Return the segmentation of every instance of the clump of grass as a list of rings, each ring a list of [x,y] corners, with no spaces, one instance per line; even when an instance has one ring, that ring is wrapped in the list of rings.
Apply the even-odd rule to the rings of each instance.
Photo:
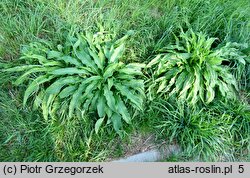
[[[228,128],[228,132],[230,137],[232,148],[234,149],[234,153],[236,157],[249,154],[250,149],[249,145],[250,141],[250,106],[245,103],[241,101],[229,102],[219,102],[219,101],[214,103],[211,107],[212,110],[220,116],[221,116],[221,120],[223,120],[223,125]]]
[[[175,142],[181,146],[184,152],[180,156],[184,156],[186,160],[191,160],[193,159],[202,161],[221,161],[238,160],[249,154],[249,142],[250,122],[249,118],[250,114],[249,105],[246,104],[240,101],[230,102],[223,102],[216,100],[212,103],[210,107],[199,110],[193,108],[182,102],[178,102],[171,98],[167,101],[159,100],[152,103],[148,113],[154,116],[154,120],[148,120],[149,124],[155,129],[150,131],[156,133],[159,140],[165,139],[170,143]]]
[[[66,120],[55,120],[45,121],[39,112],[33,110],[28,107],[22,108],[19,95],[14,91],[10,91],[8,95],[5,90],[0,92],[0,115],[1,119],[0,124],[0,161],[69,161],[102,161],[112,156],[116,156],[110,148],[114,149],[117,147],[116,142],[117,135],[113,132],[107,131],[108,129],[101,128],[98,135],[94,134],[94,121],[87,118],[88,116],[83,114],[82,117],[73,118]]]
[[[53,142],[50,134],[46,130],[46,125],[38,112],[33,111],[28,108],[21,109],[19,101],[18,96],[13,90],[7,94],[6,90],[1,90],[0,95],[0,115],[1,119],[0,124],[0,160],[3,161],[58,161],[53,151]]]
[[[211,36],[217,36],[222,41],[232,41],[249,43],[250,38],[248,24],[250,7],[248,0],[230,1],[223,2],[216,0],[209,1],[195,0],[178,1],[152,0],[146,2],[143,0],[126,0],[122,2],[116,1],[105,0],[101,2],[89,0],[83,1],[79,0],[73,1],[56,1],[40,0],[35,2],[31,0],[23,1],[12,1],[4,0],[0,2],[0,21],[3,25],[0,27],[1,31],[0,38],[0,49],[5,59],[16,59],[19,52],[19,46],[33,41],[37,38],[52,39],[56,43],[62,40],[64,31],[73,27],[77,27],[86,30],[92,29],[97,30],[97,27],[94,25],[96,21],[100,22],[103,21],[106,29],[113,29],[117,34],[121,34],[125,31],[132,29],[136,31],[135,40],[129,42],[130,50],[133,54],[137,62],[142,61],[153,53],[154,49],[173,39],[172,32],[178,33],[178,25],[192,27],[197,31],[201,31]],[[161,42],[158,44],[159,38]]]
[[[199,110],[194,109],[183,103],[175,103],[175,106],[163,101],[158,102],[153,106],[153,110],[159,110],[159,114],[158,116],[162,118],[153,124],[158,131],[157,135],[162,139],[168,140],[170,142],[176,142],[181,146],[184,155],[188,158],[192,158],[197,160],[210,161],[216,161],[225,159],[228,160],[232,160],[233,158],[231,155],[230,138],[227,132],[228,127],[224,124],[224,120],[217,115],[210,111],[205,109]]]
[[[102,128],[100,130],[98,135],[95,134],[94,125],[96,123],[87,117],[91,117],[83,114],[82,117],[77,117],[59,120],[53,120],[49,121],[46,130],[51,134],[51,138],[53,142],[54,147],[53,147],[56,157],[61,161],[71,161],[69,162],[76,161],[104,161],[107,157],[111,156],[111,146],[114,147],[116,146],[114,142],[116,138],[116,134],[108,132]]]

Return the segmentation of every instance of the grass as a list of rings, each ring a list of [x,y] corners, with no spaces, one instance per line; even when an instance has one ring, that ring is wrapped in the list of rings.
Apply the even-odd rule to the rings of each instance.
[[[58,120],[54,120],[46,122],[42,117],[41,114],[28,108],[20,109],[21,105],[17,100],[18,96],[14,94],[11,90],[9,94],[1,93],[0,108],[0,117],[2,118],[0,122],[0,146],[1,150],[0,155],[0,161],[103,161],[111,152],[111,150],[107,149],[113,147],[116,135],[112,132],[108,133],[101,130],[99,135],[94,134],[93,125],[95,123],[85,117],[62,121]]]
[[[33,112],[26,108],[21,110],[17,106],[17,101],[12,94],[12,92],[9,94],[1,92],[0,116],[2,117],[0,124],[1,129],[0,132],[0,136],[1,143],[0,145],[1,151],[0,155],[1,161],[33,161],[44,160],[49,161],[56,160],[54,154],[50,154],[53,144],[51,139],[49,135],[45,131],[46,126],[42,121],[37,112]]]
[[[250,5],[248,0],[210,0],[206,1],[200,0],[148,0],[145,4],[144,0],[68,0],[1,0],[0,5],[0,60],[8,64],[19,63],[20,51],[22,46],[40,39],[52,41],[56,45],[62,43],[68,30],[77,31],[89,30],[95,32],[98,28],[98,23],[103,25],[106,29],[122,37],[128,30],[134,30],[135,34],[126,44],[127,48],[122,59],[125,63],[134,62],[149,62],[154,56],[158,50],[170,43],[175,42],[174,35],[180,33],[179,26],[186,30],[191,27],[194,31],[204,33],[211,37],[215,37],[219,39],[215,45],[233,42],[250,44]],[[172,116],[165,110],[159,112],[151,108],[156,103],[147,103],[143,113],[135,112],[132,118],[133,125],[127,127],[121,137],[117,136],[112,128],[100,129],[98,136],[94,132],[94,123],[88,115],[68,120],[44,120],[40,112],[32,110],[31,104],[22,108],[22,101],[25,85],[18,88],[14,87],[11,82],[15,80],[17,74],[10,76],[0,74],[0,118],[0,161],[100,161],[113,157],[122,156],[123,152],[119,142],[128,143],[132,132],[138,131],[156,134],[160,143],[165,132],[161,134],[155,127]],[[240,92],[244,101],[223,104],[216,100],[204,109],[208,112],[205,123],[209,124],[209,120],[215,117],[219,126],[235,129],[223,134],[231,134],[229,144],[233,144],[235,154],[228,157],[241,157],[248,154],[240,147],[249,148],[249,114],[249,98],[250,91],[249,86],[249,80],[246,76],[245,87]],[[202,113],[194,114],[191,110],[189,116],[195,115],[198,123]],[[173,104],[178,112],[178,116],[181,112],[181,107]],[[216,153],[222,148],[218,145],[218,150],[214,147]],[[217,131],[211,131],[211,134],[218,134]],[[171,160],[183,160],[177,157]]]
[[[203,108],[202,110],[198,110],[180,102],[175,103],[163,101],[155,102],[150,111],[161,119],[156,119],[151,122],[159,138],[167,140],[172,144],[173,141],[179,143],[183,150],[183,156],[189,159],[209,161],[214,161],[218,160],[223,161],[229,161],[236,160],[243,155],[248,153],[249,145],[249,121],[250,115],[249,108],[250,107],[241,102],[229,103],[221,103],[219,102],[208,108]]]

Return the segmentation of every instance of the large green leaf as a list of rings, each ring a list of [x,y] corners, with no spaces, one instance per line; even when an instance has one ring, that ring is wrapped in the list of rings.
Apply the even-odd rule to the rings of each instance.
[[[99,69],[103,69],[103,65],[99,57],[96,53],[89,49],[88,48],[89,53],[93,58],[95,63],[98,67]]]
[[[79,99],[82,94],[84,91],[86,87],[86,84],[85,83],[81,83],[78,88],[74,93],[72,96],[72,98],[70,102],[69,109],[69,117],[71,118],[73,116],[76,105],[80,105],[82,103],[77,103],[82,101]]]
[[[85,95],[89,96],[93,91],[94,90],[98,87],[95,87],[99,84],[99,80],[95,80],[90,83],[88,85],[85,90],[84,95]]]
[[[183,87],[183,85],[186,80],[188,73],[186,70],[183,70],[178,76],[176,80],[175,86],[176,90],[176,92],[179,92]]]
[[[118,60],[123,54],[125,50],[125,45],[123,43],[117,48],[116,48],[110,58],[110,62],[109,60],[110,63],[118,62]]]
[[[115,83],[115,86],[123,96],[124,96],[137,106],[138,109],[142,110],[142,108],[143,98],[141,97],[139,97],[133,94],[127,87],[122,85],[118,83]]]
[[[191,102],[193,105],[197,102],[199,94],[198,96],[198,93],[201,90],[203,90],[200,85],[201,77],[201,72],[199,68],[198,67],[194,67],[194,71],[195,79],[192,90],[191,89],[190,96]]]
[[[104,95],[106,99],[107,103],[107,104],[111,110],[112,109],[114,111],[116,111],[116,102],[112,91],[109,90],[107,86],[105,86],[104,89]]]
[[[131,118],[126,106],[125,105],[121,98],[119,98],[121,97],[117,95],[115,98],[116,98],[117,103],[117,107],[118,111],[122,116],[122,117],[126,122],[126,123],[130,124],[131,122]]]
[[[23,105],[25,106],[27,102],[27,101],[30,96],[31,95],[39,90],[39,85],[43,83],[47,82],[54,78],[54,76],[51,76],[49,77],[45,75],[41,76],[40,76],[37,78],[32,82],[31,83],[26,90],[24,94]]]
[[[214,89],[209,85],[208,85],[206,89],[207,89],[206,96],[206,103],[208,104],[209,103],[214,99],[215,95]]]
[[[45,94],[43,98],[42,105],[43,117],[44,115],[45,120],[47,120],[51,109],[51,104],[53,103],[55,96],[56,95],[49,94]]]
[[[179,96],[180,98],[185,100],[186,98],[187,93],[190,88],[192,87],[194,80],[194,76],[191,74],[190,73],[187,77],[187,78],[184,84],[183,83],[183,88],[180,92]]]
[[[98,68],[95,63],[91,58],[89,54],[88,54],[83,50],[79,51],[76,51],[76,56],[81,60],[82,64],[86,65],[86,66],[91,68],[93,71],[93,72],[98,73]]]
[[[102,95],[98,98],[97,107],[97,111],[100,118],[104,117],[105,115],[105,106],[106,104],[105,103],[106,101],[104,96]]]
[[[57,58],[58,58],[64,55],[62,52],[51,50],[52,51],[48,51],[47,56],[48,59]]]
[[[66,85],[72,84],[76,84],[76,83],[80,82],[80,78],[76,77],[69,76],[71,77],[67,77],[61,78],[57,80],[46,89],[46,93],[51,94],[56,94],[60,92],[61,88],[65,86]]]
[[[33,73],[39,72],[43,72],[49,70],[48,68],[42,68],[38,67],[40,68],[33,68],[29,70],[26,72],[15,81],[14,84],[17,85],[23,84],[25,80],[27,80],[30,78],[28,76]]]
[[[89,72],[83,69],[80,69],[72,67],[67,67],[69,68],[62,68],[54,70],[48,73],[55,75],[67,75],[80,74],[84,74],[88,75],[89,73]]]
[[[161,59],[162,55],[158,55],[148,63],[146,67],[149,68],[158,63],[159,63],[160,59]]]
[[[116,71],[119,65],[119,63],[114,63],[110,64],[107,66],[103,75],[104,79],[108,79],[107,78],[112,76],[115,71]]]
[[[54,66],[63,67],[63,65],[60,61],[56,61],[50,60],[50,61],[43,64],[44,67],[47,68],[47,66]]]
[[[65,62],[67,64],[71,64],[79,67],[82,66],[80,62],[75,58],[70,56],[63,56],[56,59],[60,61],[61,60]]]
[[[69,86],[65,88],[59,93],[59,97],[62,99],[63,98],[65,98],[73,94],[74,92],[77,88],[77,86],[75,85],[71,86]]]
[[[104,120],[104,118],[100,118],[100,120],[99,118],[95,124],[95,131],[97,135],[98,133],[98,132]]]
[[[162,80],[157,91],[157,93],[158,93],[165,89],[167,85],[167,80]]]
[[[90,97],[91,92],[94,88],[94,84],[95,86],[97,82],[98,84],[98,79],[99,81],[101,77],[99,76],[93,76],[89,78],[88,78],[81,82],[81,83],[78,88],[72,96],[72,98],[70,102],[69,109],[69,117],[72,117],[76,106],[78,106],[83,102],[85,102],[85,107],[82,107],[87,110],[89,110],[88,109],[87,105],[91,104],[91,100],[88,100],[87,102],[88,102],[86,105],[86,102],[87,98]],[[92,83],[89,85],[87,84]],[[83,94],[84,92],[84,96]],[[82,100],[81,98],[82,96]]]
[[[119,132],[121,127],[122,127],[121,116],[119,114],[115,113],[111,116],[111,120],[113,124],[113,126],[116,132]]]
[[[111,89],[114,84],[114,78],[112,77],[113,78],[108,78],[107,82],[108,80],[108,89],[111,90]]]

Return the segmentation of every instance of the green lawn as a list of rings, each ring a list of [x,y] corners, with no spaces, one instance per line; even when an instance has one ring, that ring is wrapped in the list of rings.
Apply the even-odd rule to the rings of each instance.
[[[135,152],[132,147],[136,147],[135,138],[141,138],[138,144],[144,146],[145,135],[152,135],[153,139],[150,144],[173,143],[180,144],[183,150],[182,155],[167,159],[166,161],[200,160],[209,161],[226,161],[249,160],[250,120],[250,34],[250,4],[248,0],[137,0],[0,0],[0,124],[0,161],[100,161],[111,160]],[[170,52],[163,51],[167,45],[174,43],[181,30],[185,32],[191,29],[196,33],[206,34],[210,38],[217,38],[210,48],[216,49],[229,43],[239,44],[244,57],[243,62],[235,63],[229,63],[237,58],[237,54],[232,52],[228,56],[228,60],[223,61],[221,65],[229,67],[231,75],[235,77],[239,88],[236,94],[236,99],[225,100],[219,93],[219,89],[214,89],[216,95],[213,101],[206,103],[195,103],[195,106],[184,103],[174,97],[169,97],[167,93],[158,96],[151,100],[145,97],[142,110],[137,110],[127,104],[131,118],[131,124],[124,123],[121,132],[117,133],[111,124],[102,125],[97,135],[95,131],[95,124],[98,119],[97,114],[83,112],[70,118],[52,118],[44,119],[41,109],[34,109],[32,99],[23,107],[23,98],[29,80],[17,86],[13,84],[21,73],[15,72],[9,73],[1,70],[2,66],[22,65],[26,63],[21,59],[23,47],[33,42],[44,41],[49,41],[54,48],[59,44],[63,44],[68,33],[78,33],[88,31],[94,33],[99,31],[101,25],[105,30],[115,35],[116,40],[122,37],[129,31],[133,30],[133,34],[126,40],[125,51],[120,60],[126,64],[131,63],[142,63],[147,64],[158,54]],[[147,93],[151,75],[156,68],[143,70],[145,85],[145,92]],[[222,81],[222,76],[217,78]],[[28,79],[34,79],[34,75]]]

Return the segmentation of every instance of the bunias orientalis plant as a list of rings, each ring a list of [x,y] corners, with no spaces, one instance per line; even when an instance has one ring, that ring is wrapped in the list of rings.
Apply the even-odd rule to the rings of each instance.
[[[125,41],[132,32],[129,32],[121,38],[116,41],[114,35],[104,31],[93,34],[88,32],[85,34],[69,35],[64,45],[58,45],[57,49],[53,49],[48,43],[33,43],[23,49],[21,59],[25,60],[26,64],[11,68],[5,69],[6,72],[26,72],[15,81],[16,86],[22,84],[26,81],[30,82],[24,94],[23,102],[24,106],[32,95],[34,97],[34,107],[41,107],[43,112],[44,118],[48,120],[48,116],[73,117],[78,112],[96,112],[99,118],[95,125],[96,133],[104,122],[113,124],[114,129],[119,132],[122,127],[122,120],[129,124],[131,123],[131,118],[128,107],[132,107],[138,110],[142,110],[143,100],[145,96],[144,91],[144,81],[138,78],[142,75],[141,68],[145,65],[137,63],[132,63],[126,64],[120,61],[125,49]]]
[[[147,92],[150,98],[154,97],[156,95],[165,95],[169,96],[174,95],[179,99],[188,101],[189,103],[193,105],[199,102],[207,104],[213,101],[218,92],[221,94],[223,98],[235,98],[236,96],[235,92],[238,88],[237,83],[234,77],[230,72],[228,67],[222,64],[223,61],[227,61],[227,59],[222,56],[219,49],[212,49],[212,45],[217,38],[208,38],[205,34],[199,33],[194,33],[191,29],[185,33],[182,30],[178,38],[176,36],[176,43],[161,49],[161,53],[156,56],[146,67],[152,71],[152,77],[148,83],[148,90]]]

